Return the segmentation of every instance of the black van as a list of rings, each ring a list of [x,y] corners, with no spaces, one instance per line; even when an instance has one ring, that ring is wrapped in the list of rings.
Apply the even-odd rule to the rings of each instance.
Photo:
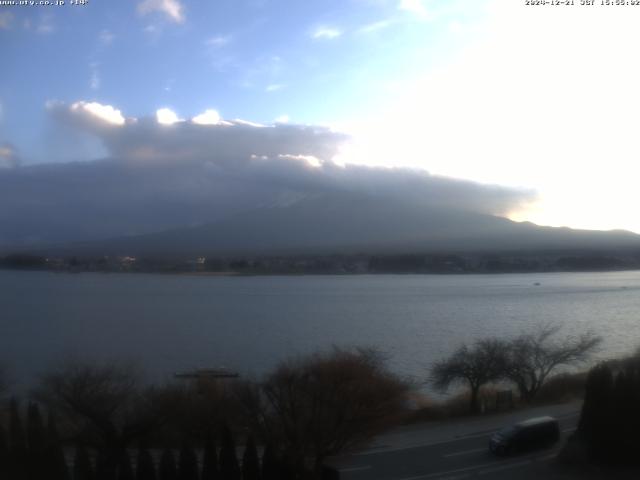
[[[549,416],[545,416],[526,420],[512,426],[504,428],[493,435],[490,440],[489,445],[490,451],[499,455],[504,455],[552,445],[559,439],[560,433],[558,420]]]

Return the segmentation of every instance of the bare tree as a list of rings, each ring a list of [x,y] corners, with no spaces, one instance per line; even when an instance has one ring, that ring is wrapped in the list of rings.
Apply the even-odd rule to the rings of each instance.
[[[490,382],[500,379],[504,374],[506,346],[504,342],[497,339],[488,338],[477,341],[471,346],[464,344],[457,349],[449,358],[436,362],[432,367],[430,373],[430,382],[437,390],[446,391],[452,384],[461,383],[466,384],[470,390],[470,411],[474,413],[479,412],[479,393],[482,386]]]
[[[409,386],[386,369],[381,357],[372,350],[346,350],[335,348],[330,353],[314,355],[282,363],[266,380],[260,387],[245,385],[243,389],[243,403],[249,406],[257,428],[267,443],[278,446],[290,464],[300,475],[317,475],[325,458],[351,449],[365,442],[395,419],[404,410]]]
[[[587,332],[577,336],[568,336],[558,340],[554,338],[560,330],[560,326],[546,325],[537,328],[534,332],[523,334],[510,341],[507,350],[507,361],[505,365],[505,377],[515,383],[519,391],[521,399],[528,402],[532,401],[551,373],[558,367],[574,365],[585,362],[596,349],[603,340],[592,332]]]
[[[63,414],[65,419],[74,429],[74,435],[85,440],[100,450],[104,460],[102,465],[105,470],[111,471],[115,469],[124,451],[132,441],[148,433],[159,423],[160,418],[152,403],[138,388],[137,377],[131,367],[119,365],[100,365],[69,363],[58,370],[43,376],[35,395],[52,409]]]

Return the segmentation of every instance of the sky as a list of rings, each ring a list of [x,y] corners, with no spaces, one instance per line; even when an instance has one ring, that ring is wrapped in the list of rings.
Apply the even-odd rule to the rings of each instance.
[[[19,217],[11,219],[10,225],[22,224],[45,204],[78,211],[82,204],[95,203],[92,215],[109,207],[91,199],[88,190],[70,196],[72,180],[90,178],[115,196],[137,198],[138,206],[180,190],[178,202],[194,210],[194,196],[211,203],[209,189],[228,182],[229,167],[236,173],[242,164],[243,187],[234,193],[236,206],[251,188],[263,191],[265,181],[288,185],[267,201],[279,202],[306,190],[290,185],[312,175],[315,181],[354,185],[358,177],[375,178],[367,188],[389,188],[406,175],[432,189],[434,178],[451,177],[451,196],[458,193],[461,179],[472,191],[486,191],[486,201],[472,200],[479,210],[545,225],[640,231],[635,207],[640,202],[640,190],[636,187],[640,145],[635,138],[640,125],[640,68],[635,50],[640,41],[640,6],[526,6],[524,0],[113,0],[66,1],[64,5],[0,5],[0,218],[9,219],[8,204],[20,204]],[[202,171],[225,170],[225,181],[203,182]],[[145,199],[136,191],[136,182],[156,185]],[[147,230],[168,226],[152,222]],[[256,162],[262,162],[256,184]],[[205,217],[195,215],[190,221],[196,223]],[[224,161],[235,157],[232,168]],[[170,179],[183,178],[179,186]]]

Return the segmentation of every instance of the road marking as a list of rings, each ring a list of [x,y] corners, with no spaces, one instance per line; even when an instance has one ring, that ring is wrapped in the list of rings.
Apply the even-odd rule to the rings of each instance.
[[[443,457],[447,457],[445,458],[452,457],[466,455],[468,454],[486,451],[488,450],[485,448],[476,448],[478,449],[473,449],[464,451],[447,454],[443,455]]]
[[[482,436],[490,434],[500,429],[500,427],[499,427],[497,428],[496,428],[485,430],[478,431],[465,434],[456,435],[454,438],[458,439],[462,439],[471,438],[478,436]]]
[[[557,455],[555,451],[554,453],[540,457],[536,458],[536,461],[547,461],[557,457]]]
[[[352,472],[366,470],[371,469],[371,466],[369,465],[365,466],[360,466],[344,468],[339,469],[340,472]]]
[[[398,480],[420,480],[432,478],[437,477],[442,477],[446,475],[450,475],[460,473],[472,471],[479,468],[489,467],[496,464],[495,463],[489,463],[471,466],[453,470],[437,472],[416,476],[410,477],[406,477]]]
[[[432,478],[437,478],[441,479],[450,478],[446,475],[454,475],[479,470],[479,473],[485,472],[484,473],[514,468],[538,461],[546,461],[556,456],[555,451],[553,454],[549,454],[542,457],[536,457],[535,454],[529,456],[522,460],[505,464],[496,462],[480,464],[453,470],[444,471],[410,477],[401,478],[397,480],[424,480]]]
[[[523,461],[495,467],[482,470],[478,471],[479,475],[484,475],[488,473],[493,473],[501,471],[519,467],[531,464],[538,462],[548,461],[556,457],[556,453],[552,453],[541,457],[533,457]]]
[[[407,450],[416,449],[432,446],[458,442],[469,439],[484,437],[488,439],[490,436],[483,434],[479,434],[475,435],[466,436],[464,439],[460,438],[456,438],[448,440],[431,442],[420,444],[414,444],[406,446],[381,449],[379,447],[375,447],[375,451],[373,448],[367,451],[356,453],[352,455],[353,457],[373,455],[377,455],[383,453],[388,453]]]
[[[480,475],[484,475],[488,473],[492,473],[520,467],[531,464],[533,462],[530,460],[525,460],[527,461],[522,461],[505,465],[495,467],[481,470],[477,473]]]
[[[490,436],[485,433],[476,433],[463,436],[459,436],[449,440],[444,440],[419,444],[414,444],[402,447],[398,447],[384,448],[384,446],[375,446],[366,451],[352,454],[352,457],[375,455],[383,453],[389,453],[407,450],[416,449],[450,443],[454,443],[465,440],[484,437],[488,439]],[[576,428],[563,429],[561,432],[565,433],[576,430]],[[495,429],[487,432],[496,432],[500,429]]]

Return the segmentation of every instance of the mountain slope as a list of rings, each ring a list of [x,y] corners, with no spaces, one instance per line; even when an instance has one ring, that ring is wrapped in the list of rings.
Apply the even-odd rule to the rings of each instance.
[[[360,253],[390,253],[444,251],[526,250],[559,249],[602,249],[640,247],[640,236],[626,231],[600,232],[536,226],[530,223],[517,223],[504,218],[470,212],[412,205],[390,199],[345,194],[308,198],[289,206],[257,209],[213,223],[199,226],[175,229],[153,234],[131,237],[121,237],[104,241],[70,245],[65,250],[81,253],[143,255],[284,254]]]

